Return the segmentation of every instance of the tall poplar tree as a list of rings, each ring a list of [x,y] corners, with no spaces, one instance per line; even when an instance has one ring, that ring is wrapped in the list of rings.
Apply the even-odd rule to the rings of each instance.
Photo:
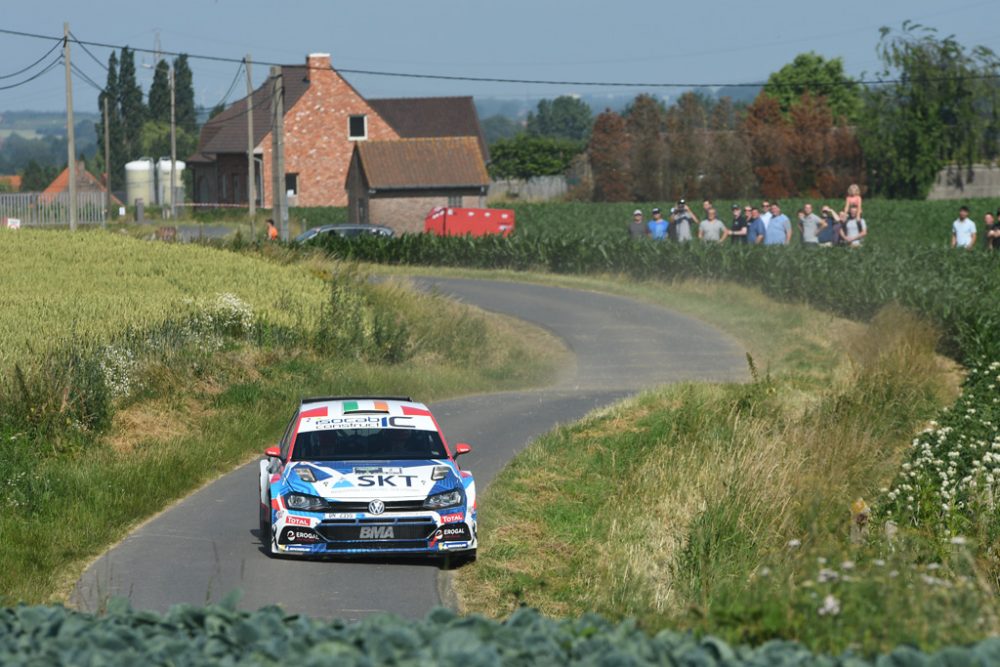
[[[148,100],[149,120],[165,123],[170,123],[170,97],[169,66],[166,60],[161,59],[156,66],[152,83],[149,90]]]
[[[633,179],[632,184],[632,196],[637,201],[654,201],[663,199],[663,172],[665,159],[664,132],[664,112],[659,102],[648,94],[641,94],[636,97],[627,113],[626,121],[631,147],[630,162]]]
[[[188,54],[181,54],[173,61],[175,85],[175,113],[177,125],[192,136],[196,135],[198,127],[193,84],[193,75],[188,62]]]
[[[124,165],[126,161],[122,141],[122,127],[120,111],[120,90],[118,77],[119,65],[117,54],[112,50],[108,62],[106,84],[98,99],[98,111],[101,119],[96,123],[97,139],[97,152],[95,158],[95,164],[99,172],[103,173],[106,169],[109,173],[112,190],[119,190],[123,187],[125,179],[124,170]],[[110,168],[106,168],[104,162],[104,128],[103,115],[105,98],[108,102]]]
[[[119,90],[120,111],[122,122],[122,141],[126,162],[133,159],[140,157],[142,128],[147,116],[147,110],[144,104],[142,91],[137,82],[134,54],[128,47],[124,47],[121,52],[118,82]]]

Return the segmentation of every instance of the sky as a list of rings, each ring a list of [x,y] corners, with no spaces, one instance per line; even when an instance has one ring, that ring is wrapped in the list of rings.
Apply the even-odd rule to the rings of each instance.
[[[223,100],[238,71],[238,63],[201,60],[198,55],[238,59],[250,53],[256,85],[267,77],[267,63],[301,64],[309,52],[331,53],[334,68],[412,74],[586,82],[715,84],[760,82],[803,51],[814,51],[827,58],[842,57],[847,74],[856,77],[880,71],[876,50],[881,25],[897,28],[906,18],[933,27],[969,46],[993,44],[996,25],[1000,25],[1000,2],[992,0],[842,0],[823,2],[796,0],[726,0],[682,2],[671,0],[509,0],[487,3],[464,0],[372,0],[368,2],[333,0],[173,0],[169,2],[138,0],[38,0],[34,2],[4,1],[0,29],[60,37],[66,21],[77,39],[153,50],[158,37],[162,51],[190,53],[197,105],[210,107]],[[655,94],[675,97],[682,89],[453,81],[347,73],[343,75],[366,97],[469,95],[517,100],[571,94]],[[65,73],[60,65],[28,84],[0,92],[0,111],[65,109]],[[55,42],[0,33],[0,78],[40,58]],[[97,91],[79,77],[74,78],[74,109],[97,112]],[[74,44],[72,61],[101,86],[107,78],[100,64]],[[139,53],[136,59],[144,92],[152,78],[153,54]],[[24,75],[0,79],[0,86],[16,83],[43,67],[54,55]],[[105,65],[111,49],[93,46],[87,48]],[[228,99],[233,102],[246,92],[243,78]]]

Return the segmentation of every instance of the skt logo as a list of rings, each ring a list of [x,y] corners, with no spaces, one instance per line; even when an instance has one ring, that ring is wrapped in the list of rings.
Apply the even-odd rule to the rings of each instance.
[[[363,540],[368,539],[375,540],[394,539],[394,527],[390,526],[370,526],[370,527],[361,527],[359,538]]]
[[[394,487],[401,486],[412,487],[413,481],[419,477],[412,475],[397,475],[393,474],[385,475],[380,474],[378,475],[358,475],[358,487],[385,486]]]

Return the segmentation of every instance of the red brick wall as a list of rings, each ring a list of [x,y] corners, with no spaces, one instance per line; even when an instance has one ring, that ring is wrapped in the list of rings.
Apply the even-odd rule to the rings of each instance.
[[[307,61],[310,66],[310,86],[291,109],[286,108],[284,121],[285,141],[285,172],[298,174],[298,206],[347,206],[346,178],[354,143],[348,139],[349,116],[363,114],[367,116],[368,140],[382,140],[399,139],[398,135],[339,74],[330,69],[330,56],[310,56]],[[271,133],[262,139],[265,193],[265,207],[271,207]]]
[[[391,227],[398,234],[423,232],[425,218],[432,208],[438,206],[448,206],[448,193],[428,193],[427,195],[394,197],[384,196],[369,199],[370,214],[369,223]],[[477,193],[463,194],[461,207],[482,207],[485,199]]]

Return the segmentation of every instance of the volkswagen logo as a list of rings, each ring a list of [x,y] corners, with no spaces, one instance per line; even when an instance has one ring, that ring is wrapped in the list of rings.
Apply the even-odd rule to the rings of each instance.
[[[382,514],[385,510],[385,506],[383,501],[377,499],[370,502],[368,506],[369,513],[376,515]]]

